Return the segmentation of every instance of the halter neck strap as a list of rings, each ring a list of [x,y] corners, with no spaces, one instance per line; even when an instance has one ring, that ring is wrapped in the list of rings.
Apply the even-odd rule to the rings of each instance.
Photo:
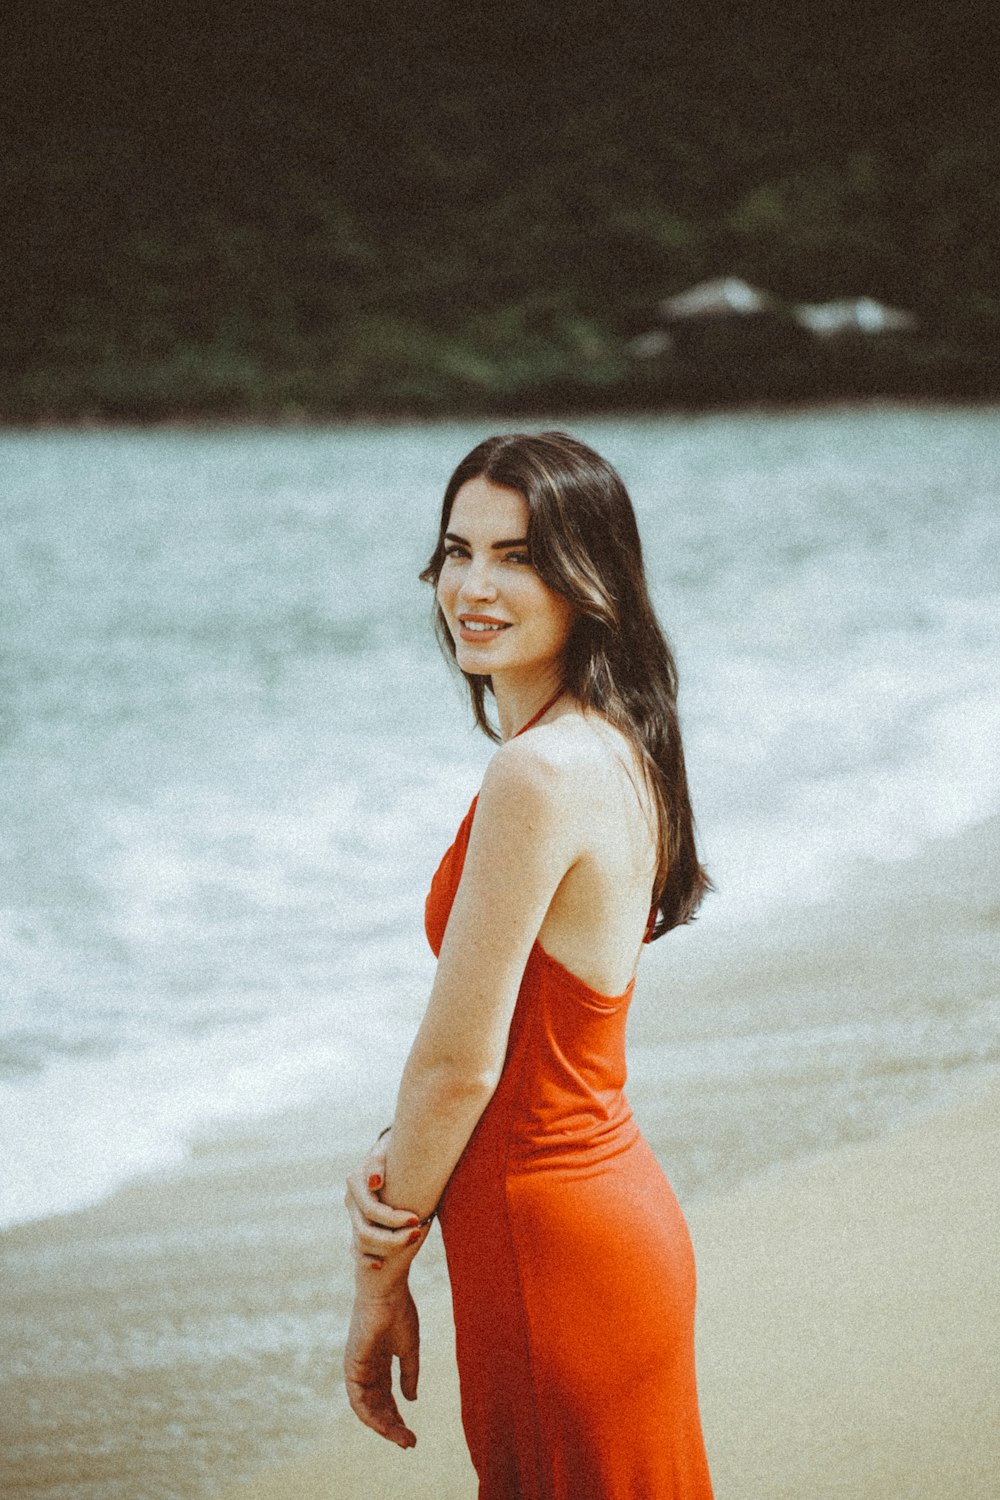
[[[516,738],[534,726],[554,705],[563,694],[564,690],[561,686],[554,695],[546,701],[544,705],[511,737]]]

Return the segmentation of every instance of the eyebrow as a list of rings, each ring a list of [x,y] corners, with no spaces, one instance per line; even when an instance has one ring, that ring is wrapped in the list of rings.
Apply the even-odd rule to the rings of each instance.
[[[492,550],[499,550],[527,546],[527,537],[498,540],[492,544]],[[445,541],[456,542],[467,547],[471,545],[468,540],[455,533],[447,532],[444,537]]]

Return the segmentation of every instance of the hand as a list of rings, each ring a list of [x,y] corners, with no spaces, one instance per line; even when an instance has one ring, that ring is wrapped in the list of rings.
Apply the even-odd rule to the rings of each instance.
[[[399,1358],[401,1392],[408,1401],[416,1400],[419,1369],[419,1319],[408,1284],[404,1281],[386,1297],[359,1290],[355,1300],[344,1359],[345,1382],[351,1408],[364,1424],[404,1449],[416,1446],[416,1435],[403,1422],[392,1391],[392,1361],[394,1356]]]
[[[386,1160],[386,1145],[383,1137],[370,1151],[358,1168],[348,1175],[344,1201],[351,1219],[354,1254],[360,1265],[371,1271],[381,1271],[387,1258],[392,1262],[392,1269],[405,1270],[429,1232],[429,1224],[422,1225],[415,1214],[383,1203],[377,1195],[385,1180]]]

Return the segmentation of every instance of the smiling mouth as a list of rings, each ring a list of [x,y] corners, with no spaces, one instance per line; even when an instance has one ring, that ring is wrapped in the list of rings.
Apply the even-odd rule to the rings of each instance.
[[[486,636],[495,635],[509,628],[509,622],[491,619],[487,617],[459,617],[458,622],[461,631],[471,634]]]

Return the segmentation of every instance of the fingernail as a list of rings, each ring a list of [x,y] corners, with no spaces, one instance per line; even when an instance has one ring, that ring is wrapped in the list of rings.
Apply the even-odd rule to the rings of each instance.
[[[406,1221],[403,1227],[416,1228],[420,1226],[420,1219],[413,1217]]]
[[[380,1174],[372,1174],[368,1180],[368,1189],[373,1192],[382,1186],[382,1179]]]
[[[383,1267],[382,1262],[378,1261],[370,1261],[369,1263],[370,1269],[376,1271],[380,1271]]]
[[[410,1234],[407,1241],[408,1246],[418,1243],[422,1237],[418,1229]]]

